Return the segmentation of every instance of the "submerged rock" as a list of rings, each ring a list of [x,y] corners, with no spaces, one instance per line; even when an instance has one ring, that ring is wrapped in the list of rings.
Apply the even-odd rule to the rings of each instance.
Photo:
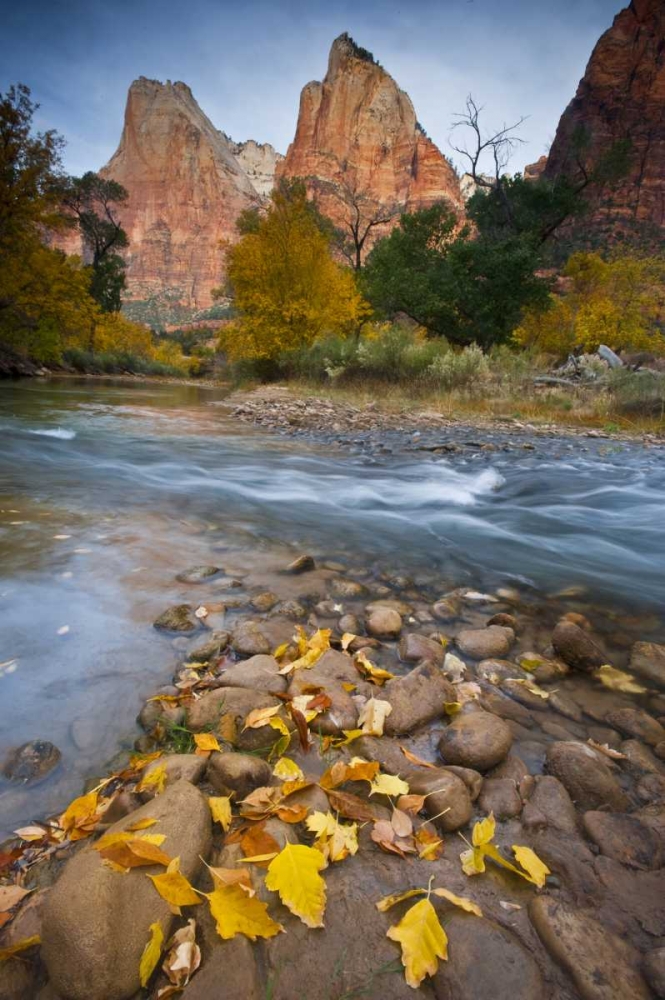
[[[231,648],[241,656],[250,657],[261,654],[268,654],[272,652],[270,641],[264,634],[257,623],[253,621],[249,621],[243,623],[233,630],[231,641]]]
[[[510,728],[501,718],[481,710],[458,715],[445,729],[439,740],[439,753],[446,763],[460,765],[484,772],[501,762],[507,755],[514,739]]]
[[[178,632],[189,632],[194,631],[202,627],[200,621],[194,616],[194,608],[188,604],[181,604],[169,608],[160,615],[153,623],[153,627],[159,630]]]
[[[316,566],[315,561],[311,555],[306,554],[302,554],[292,561],[286,568],[285,572],[295,575],[298,575],[315,570]]]
[[[391,608],[383,607],[375,608],[368,616],[367,621],[367,632],[372,636],[379,639],[396,639],[400,634],[402,627],[402,619],[399,613]]]
[[[220,568],[210,565],[202,565],[193,567],[181,572],[176,575],[176,580],[183,583],[192,584],[197,584],[206,582],[216,575],[221,572]]]
[[[661,850],[659,840],[655,833],[637,818],[629,815],[608,813],[597,811],[589,811],[584,814],[583,821],[585,830],[588,836],[598,847],[602,854],[630,867],[646,870],[657,869],[661,866]]]
[[[515,635],[512,629],[497,625],[490,625],[485,628],[463,630],[456,636],[455,643],[462,653],[476,660],[484,660],[489,658],[506,656],[515,640]]]
[[[400,659],[407,663],[417,663],[423,660],[427,660],[441,665],[444,659],[445,651],[441,643],[417,633],[408,633],[401,638],[398,648]]]
[[[2,770],[4,777],[13,782],[25,784],[34,783],[46,777],[59,763],[62,755],[60,750],[53,744],[47,741],[39,740],[32,740],[9,752],[4,762]]]
[[[584,810],[609,807],[617,811],[624,811],[628,806],[628,799],[608,765],[595,751],[585,744],[573,741],[554,742],[548,747],[546,757],[548,772],[560,780],[577,806]]]
[[[561,620],[556,626],[552,635],[552,646],[559,657],[569,666],[574,669],[588,672],[596,669],[606,663],[607,659],[603,652],[589,634],[573,622]]]
[[[665,688],[665,645],[649,642],[637,642],[632,647],[630,663],[630,672],[649,682]]]

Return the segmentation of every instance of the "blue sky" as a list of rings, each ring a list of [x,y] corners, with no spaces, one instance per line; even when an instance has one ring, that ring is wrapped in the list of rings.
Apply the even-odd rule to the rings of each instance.
[[[324,77],[331,40],[345,30],[373,54],[411,96],[419,119],[443,151],[453,156],[448,143],[452,114],[461,109],[469,91],[484,106],[487,123],[498,125],[529,115],[521,133],[527,144],[516,153],[510,168],[516,171],[548,149],[560,115],[573,94],[594,45],[622,5],[621,0],[345,0],[235,0],[22,0],[2,0],[3,57],[0,66],[0,90],[17,81],[28,84],[40,106],[37,121],[40,128],[56,128],[67,140],[64,163],[73,174],[100,167],[112,156],[120,137],[127,87],[136,76],[185,81],[214,124],[237,140],[268,141],[284,152],[295,131],[300,89],[307,81]]]

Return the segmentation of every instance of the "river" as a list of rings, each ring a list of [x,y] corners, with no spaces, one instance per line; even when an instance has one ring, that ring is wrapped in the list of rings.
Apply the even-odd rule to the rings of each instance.
[[[57,379],[3,384],[0,393],[0,753],[31,738],[49,739],[63,751],[63,762],[48,780],[26,789],[0,784],[0,832],[62,808],[90,776],[101,774],[118,752],[131,746],[138,733],[134,720],[144,698],[170,679],[178,653],[150,624],[167,606],[192,597],[174,575],[191,565],[214,562],[254,587],[301,551],[379,576],[409,574],[440,593],[463,583],[484,589],[507,583],[541,596],[571,585],[585,589],[585,606],[598,602],[637,616],[665,607],[665,456],[662,449],[605,442],[585,449],[573,443],[540,442],[533,451],[514,450],[446,458],[405,451],[379,457],[348,453],[263,432],[234,421],[224,407],[222,390],[194,386]]]

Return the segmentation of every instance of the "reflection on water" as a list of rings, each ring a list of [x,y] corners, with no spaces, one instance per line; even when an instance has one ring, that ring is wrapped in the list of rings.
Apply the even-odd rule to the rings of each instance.
[[[0,673],[0,750],[36,736],[54,741],[63,751],[63,765],[50,782],[19,794],[0,789],[0,829],[57,807],[79,791],[83,778],[100,771],[119,746],[135,739],[134,719],[142,699],[170,676],[177,654],[149,625],[166,606],[190,595],[173,577],[181,568],[210,560],[259,583],[262,569],[282,565],[299,549],[355,566],[426,575],[441,592],[463,582],[486,588],[511,579],[546,591],[573,584],[585,584],[597,598],[638,609],[665,604],[664,541],[661,524],[665,494],[665,466],[659,452],[636,448],[587,454],[547,445],[547,455],[520,452],[454,460],[408,455],[377,459],[335,454],[248,428],[226,419],[217,390],[187,387],[65,381],[44,383],[34,381],[0,387],[0,661],[17,660],[14,673]]]

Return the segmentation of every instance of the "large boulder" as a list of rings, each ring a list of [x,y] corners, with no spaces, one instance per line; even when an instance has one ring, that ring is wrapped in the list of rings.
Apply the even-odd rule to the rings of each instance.
[[[191,704],[187,710],[187,727],[195,732],[210,730],[236,745],[240,749],[247,751],[259,750],[270,747],[279,737],[279,732],[268,726],[257,728],[243,729],[246,718],[252,710],[280,706],[280,701],[271,695],[256,690],[234,687],[222,687],[205,692],[199,699]],[[292,731],[295,727],[282,708],[279,714]]]
[[[223,687],[247,688],[266,692],[275,695],[285,693],[288,683],[286,677],[279,673],[279,665],[273,655],[259,654],[226,667],[219,676],[218,683]]]
[[[339,734],[342,730],[356,728],[358,720],[358,708],[350,693],[344,686],[353,684],[359,689],[363,687],[359,673],[348,654],[330,649],[325,652],[311,669],[300,669],[295,671],[289,687],[289,696],[294,697],[320,687],[331,698],[332,704],[326,711],[317,716],[311,728],[326,734]]]
[[[459,765],[483,772],[497,765],[507,756],[512,744],[513,736],[510,728],[503,720],[492,714],[479,710],[458,715],[444,730],[439,740],[439,752],[445,763]]]
[[[167,939],[174,921],[169,905],[156,891],[147,874],[157,874],[164,870],[160,866],[142,867],[123,874],[107,867],[91,845],[87,845],[67,863],[61,876],[49,893],[45,904],[42,935],[42,953],[53,989],[62,1000],[123,1000],[133,996],[140,989],[139,968],[142,953],[150,935],[149,926],[158,921]],[[145,817],[158,820],[149,832],[165,834],[163,849],[170,857],[180,857],[180,870],[191,881],[195,879],[211,845],[211,817],[206,798],[188,781],[180,781],[165,790],[163,794],[111,827],[108,833],[120,832]]]
[[[567,665],[576,670],[585,671],[591,671],[606,663],[606,657],[601,649],[588,633],[571,621],[561,620],[554,629],[552,636],[552,645],[556,653]]]
[[[243,799],[257,787],[269,785],[272,778],[272,771],[270,765],[259,757],[253,755],[230,752],[221,753],[213,752],[210,757],[207,767],[207,779],[216,791],[222,795],[229,795],[234,794],[236,802]]]
[[[591,748],[585,744],[573,741],[562,741],[550,744],[547,749],[546,760],[547,770],[561,781],[573,801],[580,809],[591,810],[606,807],[622,812],[628,808],[628,799],[611,770],[610,766]]]
[[[394,678],[385,685],[380,697],[390,702],[393,710],[388,717],[384,728],[387,735],[395,735],[409,732],[415,728],[441,716],[444,711],[444,703],[456,701],[454,688],[437,664],[430,662],[424,662],[404,676]]]
[[[398,648],[400,659],[407,663],[418,663],[425,660],[441,665],[444,659],[445,651],[441,643],[415,632],[406,634],[401,638]]]

